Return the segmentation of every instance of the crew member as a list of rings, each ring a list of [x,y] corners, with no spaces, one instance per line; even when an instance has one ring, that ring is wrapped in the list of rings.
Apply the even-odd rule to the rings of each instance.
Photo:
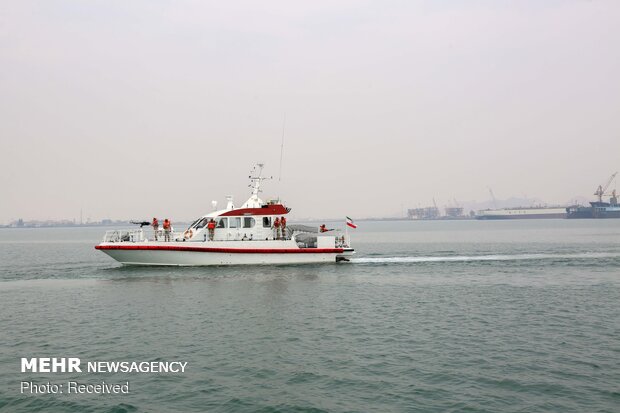
[[[279,239],[280,237],[280,219],[277,217],[276,217],[273,225],[274,231],[274,239]]]
[[[169,242],[170,241],[171,227],[171,221],[166,218],[163,223],[164,235],[165,242]]]
[[[212,219],[208,222],[207,227],[209,235],[209,240],[212,241],[214,240],[214,232],[216,225],[215,221]]]
[[[323,225],[320,225],[320,232],[322,233],[327,232],[332,230],[333,229],[328,229],[325,224],[321,224]]]
[[[281,230],[283,240],[284,238],[285,240],[287,235],[286,232],[286,219],[283,215],[280,220]]]
[[[151,225],[153,227],[154,233],[154,238],[156,242],[158,240],[157,235],[158,237],[159,223],[156,217],[154,217]]]

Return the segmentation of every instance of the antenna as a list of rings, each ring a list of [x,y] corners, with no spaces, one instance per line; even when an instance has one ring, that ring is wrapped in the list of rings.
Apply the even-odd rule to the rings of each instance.
[[[279,170],[279,174],[278,181],[280,182],[281,180],[282,166],[283,157],[283,153],[285,134],[285,127],[286,115],[284,112],[283,125],[282,133],[281,148],[280,159]]]

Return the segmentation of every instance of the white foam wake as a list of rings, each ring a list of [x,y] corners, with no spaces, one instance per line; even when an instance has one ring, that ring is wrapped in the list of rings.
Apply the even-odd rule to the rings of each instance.
[[[616,258],[620,257],[620,253],[597,253],[591,252],[589,253],[557,254],[520,254],[465,256],[431,256],[409,257],[371,257],[353,258],[350,262],[357,263],[413,263],[436,262],[457,262],[480,261],[501,261],[524,260],[566,259],[583,259],[606,258]]]

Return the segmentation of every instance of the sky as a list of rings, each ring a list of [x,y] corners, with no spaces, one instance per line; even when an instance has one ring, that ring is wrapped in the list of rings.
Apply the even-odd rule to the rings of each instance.
[[[578,195],[594,200],[593,191],[620,167],[620,4],[617,0],[421,1],[195,1],[191,0],[79,1],[0,1],[0,186],[0,224],[17,219],[48,219],[83,218],[141,219],[156,216],[185,221],[210,211],[212,199],[223,205],[228,194],[240,205],[249,195],[248,174],[255,162],[265,162],[265,173],[275,178],[264,183],[263,198],[280,197],[292,208],[293,218],[393,216],[412,206],[488,200],[490,187],[498,199],[514,196],[536,198],[548,203],[566,203]],[[282,171],[279,175],[283,131],[284,141]]]

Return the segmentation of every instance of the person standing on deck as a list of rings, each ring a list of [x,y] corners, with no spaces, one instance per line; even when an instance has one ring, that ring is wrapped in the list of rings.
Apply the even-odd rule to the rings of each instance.
[[[166,218],[163,223],[164,235],[165,242],[169,242],[170,241],[171,225],[171,221],[170,221]]]
[[[208,222],[207,227],[209,236],[209,240],[212,241],[214,240],[214,232],[216,225],[215,221],[212,219]]]
[[[286,231],[286,219],[283,215],[280,220],[281,230],[282,238],[285,239],[286,239],[287,236]]]
[[[280,219],[277,217],[276,217],[273,225],[274,231],[274,239],[278,240],[280,237]]]
[[[158,238],[159,223],[156,217],[154,217],[151,225],[153,227],[154,233],[154,238],[156,242],[158,240],[157,236]]]

